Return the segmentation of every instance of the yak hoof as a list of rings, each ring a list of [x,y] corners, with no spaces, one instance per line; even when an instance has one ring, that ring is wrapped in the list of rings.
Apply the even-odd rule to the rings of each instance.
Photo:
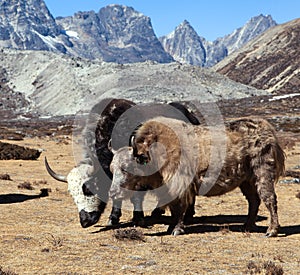
[[[267,238],[272,237],[277,237],[278,235],[278,230],[276,229],[272,229],[274,230],[268,230],[266,234],[265,235]]]
[[[144,214],[143,211],[134,211],[133,214],[133,216],[132,220],[135,226],[141,226],[141,227],[145,226]]]
[[[245,223],[243,227],[244,232],[254,232],[258,231],[258,228],[256,224],[254,223]]]
[[[172,231],[172,235],[175,236],[181,235],[185,233],[184,229],[180,228],[176,228]]]
[[[109,218],[107,225],[108,226],[115,226],[119,225],[119,219],[111,217],[112,218]]]
[[[279,231],[280,229],[280,225],[270,225],[265,235],[267,237],[274,237],[278,236]]]

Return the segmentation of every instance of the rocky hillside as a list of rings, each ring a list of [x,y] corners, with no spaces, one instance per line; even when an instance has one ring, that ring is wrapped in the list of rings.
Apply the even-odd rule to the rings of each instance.
[[[177,63],[162,64],[150,62],[123,65],[119,64],[84,60],[79,58],[71,58],[66,55],[37,51],[26,51],[2,49],[0,61],[0,67],[6,68],[8,85],[16,92],[22,92],[31,102],[31,106],[44,114],[73,114],[80,110],[88,110],[103,97],[123,97],[139,102],[144,102],[178,100],[198,100],[202,102],[215,101],[222,99],[241,98],[257,95],[265,94],[266,92],[237,83],[211,70],[188,65],[181,65]]]
[[[248,42],[252,40],[272,27],[276,26],[277,24],[269,14],[265,16],[261,14],[252,18],[243,26],[237,29],[230,34],[216,40],[216,43],[221,44],[225,46],[229,54],[230,54],[239,49]]]
[[[244,26],[237,29],[230,34],[211,42],[198,35],[191,25],[186,21],[179,25],[173,32],[168,35],[161,37],[160,40],[165,50],[177,61],[188,64],[210,67],[217,63],[233,52],[240,48],[248,42],[256,37],[268,29],[276,25],[276,23],[269,14],[268,16],[260,15],[250,19]]]
[[[30,104],[25,98],[24,94],[20,92],[16,92],[11,88],[9,87],[8,82],[8,76],[5,68],[0,68],[0,115],[1,119],[11,118],[19,114],[25,113],[29,110]]]
[[[252,41],[241,49],[219,63],[214,67],[217,71],[236,81],[272,92],[285,93],[299,93],[300,79],[300,71],[299,67],[300,61],[300,19],[296,19],[285,24],[279,25],[267,31],[256,39]]]

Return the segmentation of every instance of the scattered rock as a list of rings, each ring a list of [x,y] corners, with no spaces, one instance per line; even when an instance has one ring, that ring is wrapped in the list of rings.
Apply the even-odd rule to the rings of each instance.
[[[300,179],[294,178],[292,179],[286,179],[278,181],[281,183],[287,184],[300,183]]]

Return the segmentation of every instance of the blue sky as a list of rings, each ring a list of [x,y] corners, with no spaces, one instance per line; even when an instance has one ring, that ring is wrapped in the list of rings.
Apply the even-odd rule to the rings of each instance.
[[[152,25],[157,36],[161,36],[169,33],[185,19],[189,21],[199,35],[209,40],[212,40],[230,33],[235,29],[242,26],[252,17],[261,14],[265,15],[270,14],[277,23],[283,23],[300,17],[300,0],[117,0],[113,1],[107,0],[44,0],[47,6],[54,17],[72,15],[78,11],[88,11],[93,10],[98,12],[100,8],[109,4],[120,4],[133,7],[136,10],[151,18]]]

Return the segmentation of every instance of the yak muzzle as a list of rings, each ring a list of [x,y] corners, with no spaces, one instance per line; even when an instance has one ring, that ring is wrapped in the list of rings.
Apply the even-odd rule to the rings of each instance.
[[[86,228],[91,226],[97,223],[99,220],[101,214],[100,211],[96,211],[88,212],[84,210],[81,210],[79,213],[80,219],[80,223],[83,228]]]

